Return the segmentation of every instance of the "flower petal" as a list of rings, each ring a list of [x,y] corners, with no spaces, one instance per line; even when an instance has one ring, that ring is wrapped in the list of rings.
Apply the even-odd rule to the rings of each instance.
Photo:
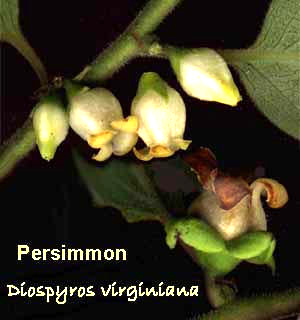
[[[97,154],[92,157],[92,159],[101,162],[107,160],[112,154],[112,145],[113,144],[109,143],[108,144],[101,146],[101,148]]]
[[[135,155],[139,160],[146,161],[150,161],[154,157],[150,152],[150,148],[147,147],[140,150],[135,149],[137,148],[133,148],[133,151]]]
[[[203,186],[204,188],[209,189],[211,188],[209,188],[211,181],[211,175],[212,171],[218,167],[218,164],[215,156],[211,150],[207,148],[201,147],[195,152],[184,157],[185,162],[186,162],[190,165],[192,169],[196,174],[199,181]]]
[[[129,116],[125,119],[111,121],[111,127],[117,130],[130,133],[136,133],[138,130],[139,125],[138,120],[139,119],[135,116]]]
[[[104,131],[97,135],[92,135],[88,137],[88,143],[92,148],[96,148],[96,149],[100,148],[104,145],[110,142],[113,138],[116,133],[116,132],[109,130],[105,131]]]
[[[191,143],[193,141],[189,140],[185,140],[180,138],[176,138],[172,140],[173,144],[177,147],[175,149],[187,150],[187,149]]]
[[[287,191],[284,186],[275,180],[266,178],[261,178],[256,180],[252,183],[250,187],[253,191],[256,190],[261,194],[266,193],[267,195],[267,202],[269,207],[274,208],[279,208],[283,206],[287,203],[288,199],[288,195]]]
[[[113,148],[113,153],[118,156],[121,156],[126,154],[132,150],[132,149],[136,144],[138,140],[138,135],[135,133],[124,132],[120,132],[113,138],[112,142]]]
[[[162,158],[172,156],[174,153],[174,151],[167,147],[159,145],[155,146],[150,148],[150,152],[154,157],[158,158]]]
[[[220,203],[220,208],[225,210],[229,210],[236,206],[244,197],[250,194],[250,190],[248,185],[245,181],[240,178],[231,177],[223,174],[218,174],[215,178],[213,182],[213,187],[216,194]]]

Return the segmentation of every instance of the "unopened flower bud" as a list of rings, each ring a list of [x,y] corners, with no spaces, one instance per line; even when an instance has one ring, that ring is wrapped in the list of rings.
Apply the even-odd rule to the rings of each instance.
[[[140,159],[146,161],[156,157],[168,157],[174,154],[174,152],[180,149],[186,150],[191,142],[183,139],[186,121],[186,111],[184,102],[178,92],[172,88],[154,72],[148,72],[143,74],[139,82],[137,94],[132,103],[131,110],[131,114],[137,117],[139,126],[138,129],[138,134],[145,143],[147,147],[139,151],[134,149],[135,156]]]
[[[42,158],[49,161],[54,157],[57,148],[65,139],[67,135],[69,127],[68,116],[61,99],[57,93],[53,93],[41,99],[37,105],[33,112],[33,125],[36,137],[36,141]]]
[[[206,101],[214,101],[232,106],[236,106],[238,102],[242,100],[239,91],[234,82],[230,71],[224,59],[214,50],[208,48],[192,49],[192,50],[169,48],[169,57],[171,64],[182,87],[188,95]]]

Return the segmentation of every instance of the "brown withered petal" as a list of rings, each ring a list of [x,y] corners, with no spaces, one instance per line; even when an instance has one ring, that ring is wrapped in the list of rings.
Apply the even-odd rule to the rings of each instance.
[[[257,189],[259,184],[262,190],[266,192],[268,206],[272,208],[279,208],[283,206],[287,203],[288,199],[288,194],[284,186],[278,182],[272,179],[264,178],[259,178],[252,183],[250,187],[253,191],[255,187]]]
[[[207,148],[201,147],[200,149],[195,152],[184,157],[185,162],[186,162],[191,166],[193,171],[197,174],[198,179],[203,186],[205,188],[210,189],[211,179],[212,177],[213,179],[216,174],[216,172],[211,176],[213,170],[217,168],[218,166],[217,161],[215,156],[211,150]]]
[[[212,191],[216,194],[219,204],[220,208],[225,210],[229,210],[235,206],[247,195],[251,193],[250,189],[246,181],[241,178],[233,177],[224,174],[217,169],[218,164],[215,156],[211,150],[203,147],[195,152],[185,157],[184,160],[190,165],[197,175],[198,179],[202,185],[204,189]]]
[[[219,173],[215,178],[213,183],[214,191],[220,203],[220,208],[225,210],[229,210],[236,206],[245,196],[251,193],[248,185],[245,181],[240,178],[236,178],[224,175],[225,174]]]

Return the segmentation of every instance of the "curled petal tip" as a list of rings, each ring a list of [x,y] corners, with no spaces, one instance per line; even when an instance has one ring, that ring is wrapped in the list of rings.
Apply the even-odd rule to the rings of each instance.
[[[187,149],[192,142],[191,140],[186,140],[178,138],[174,139],[173,141],[177,147],[178,145],[178,147],[183,150],[187,150]]]
[[[256,180],[255,180],[251,186],[253,190],[256,186],[260,185],[262,189],[266,192],[267,196],[267,200],[266,200],[270,208],[280,208],[284,206],[287,203],[288,199],[288,195],[287,191],[284,186],[277,181],[272,179],[264,178],[260,178]]]
[[[151,161],[149,160],[153,159],[153,155],[150,153],[150,149],[149,148],[145,148],[140,150],[138,150],[135,148],[133,148],[133,151],[135,155],[139,160],[146,161]]]
[[[139,127],[138,118],[135,116],[128,116],[127,118],[119,120],[115,120],[111,122],[111,127],[117,130],[130,133],[135,133],[137,132]]]
[[[112,144],[110,143],[107,144],[102,146],[98,153],[92,157],[92,159],[101,162],[107,160],[112,154],[113,149],[112,148]]]
[[[97,135],[92,135],[88,137],[88,143],[92,148],[96,148],[96,149],[100,148],[110,142],[113,138],[115,134],[115,132],[113,131],[104,131]]]
[[[167,147],[159,145],[150,148],[150,152],[154,157],[161,158],[172,156],[174,153],[174,151]]]

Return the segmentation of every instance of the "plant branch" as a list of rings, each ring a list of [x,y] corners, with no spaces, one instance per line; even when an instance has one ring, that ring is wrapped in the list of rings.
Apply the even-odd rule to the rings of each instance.
[[[300,288],[295,288],[279,293],[272,293],[272,294],[256,296],[248,298],[238,299],[221,307],[220,308],[205,315],[193,318],[195,320],[250,320],[279,319],[283,319],[289,315],[290,316],[296,315],[300,313]]]
[[[146,52],[146,56],[157,56],[162,55],[162,49],[157,43],[153,43],[153,38],[147,35],[154,31],[163,20],[182,0],[150,0],[120,37],[115,40],[104,52],[99,55],[91,65],[86,67],[76,78],[85,82],[101,82],[112,76],[118,69],[134,57],[142,55]],[[30,117],[21,128],[1,147],[0,154],[0,180],[6,176],[15,166],[22,159],[36,146],[35,137]],[[42,83],[46,81],[47,77],[42,66],[39,65],[39,59],[37,59],[34,51],[24,42],[22,45],[22,53],[32,65],[39,76]],[[17,44],[21,45],[19,39]]]
[[[80,77],[84,82],[89,83],[101,82],[110,77],[118,70],[130,60],[138,56],[145,51],[149,43],[151,46],[151,37],[147,36],[152,33],[164,19],[182,0],[150,0],[126,30],[104,52],[100,54],[90,66],[86,67]],[[151,56],[151,50],[149,54]]]
[[[22,160],[31,150],[33,150],[36,144],[35,140],[35,136],[31,116],[25,122],[23,126],[16,131],[1,147],[0,152],[0,181],[6,176],[8,175],[18,162]]]

